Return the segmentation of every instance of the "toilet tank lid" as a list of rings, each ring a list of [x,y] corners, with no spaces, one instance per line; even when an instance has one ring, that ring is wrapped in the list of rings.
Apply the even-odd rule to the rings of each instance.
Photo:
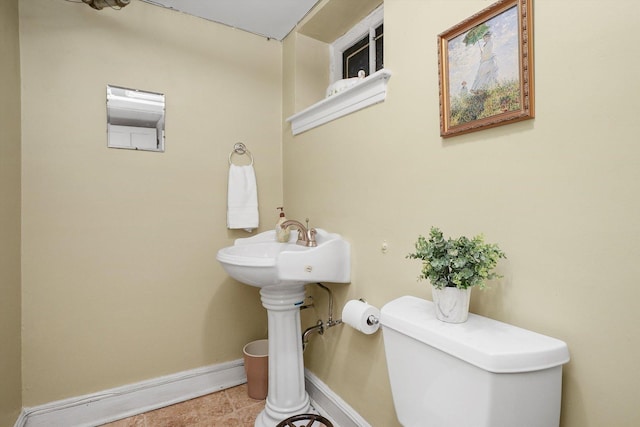
[[[501,373],[525,372],[546,369],[567,363],[569,359],[568,347],[563,341],[491,319],[470,313],[467,322],[458,324],[445,323],[435,318],[434,304],[430,301],[411,296],[403,296],[384,305],[381,310],[380,322],[383,328],[390,328],[490,372]]]

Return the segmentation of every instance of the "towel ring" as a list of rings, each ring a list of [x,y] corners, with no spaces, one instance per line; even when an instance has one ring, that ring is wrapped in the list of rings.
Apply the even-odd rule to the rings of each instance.
[[[230,152],[229,157],[229,164],[232,164],[232,158],[233,154],[244,155],[248,155],[251,160],[250,166],[251,165],[252,166],[254,162],[254,161],[253,157],[251,153],[246,147],[244,143],[240,142],[239,142],[235,144],[234,143],[234,147],[232,151]]]

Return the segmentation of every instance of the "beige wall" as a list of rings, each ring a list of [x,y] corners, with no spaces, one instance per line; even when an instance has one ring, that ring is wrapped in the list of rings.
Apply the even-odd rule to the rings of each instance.
[[[640,422],[636,388],[640,379],[638,329],[640,220],[640,153],[637,97],[640,92],[640,57],[635,39],[640,3],[630,0],[618,2],[536,0],[535,9],[536,119],[445,140],[439,137],[439,116],[436,35],[490,4],[486,1],[386,0],[385,5],[385,64],[392,72],[387,101],[292,138],[289,128],[284,133],[284,196],[290,218],[310,218],[313,225],[343,234],[352,244],[352,284],[334,286],[340,308],[347,299],[363,297],[379,307],[402,294],[431,298],[425,283],[416,283],[420,265],[406,258],[418,236],[435,224],[451,235],[484,233],[489,241],[499,243],[509,256],[499,267],[504,277],[485,292],[473,291],[472,311],[567,341],[573,359],[564,369],[562,427],[637,426]],[[305,353],[307,366],[375,426],[397,426],[389,387],[381,334],[366,337],[347,327],[335,328],[313,340]],[[294,40],[286,40],[284,56],[288,68],[306,60]],[[285,117],[291,113],[296,88],[285,91]],[[379,249],[385,239],[390,247],[385,255]],[[318,318],[305,313],[307,327]]]
[[[0,3],[0,81],[0,147],[0,379],[0,425],[12,425],[18,415],[21,405],[20,277],[20,76],[19,55],[18,0],[8,0]]]
[[[30,406],[242,357],[241,347],[251,339],[266,337],[266,317],[256,289],[231,281],[215,260],[216,251],[247,232],[226,230],[227,157],[235,142],[245,141],[255,159],[262,229],[272,228],[282,199],[281,110],[282,44],[138,1],[121,10],[96,11],[81,3],[46,0],[21,0],[20,23],[22,65],[23,137],[23,363],[24,406]],[[106,84],[163,92],[166,96],[166,153],[154,153],[106,148]]]
[[[240,357],[241,344],[267,333],[257,291],[229,280],[214,260],[216,250],[243,234],[225,229],[226,157],[234,141],[246,141],[256,158],[263,229],[272,227],[271,210],[282,201],[282,181],[289,218],[310,218],[313,225],[341,233],[353,243],[352,284],[334,286],[339,310],[347,299],[363,297],[378,306],[405,293],[430,298],[427,286],[414,282],[420,266],[405,258],[417,236],[436,224],[452,235],[483,233],[507,252],[509,259],[499,266],[505,277],[486,291],[473,293],[472,311],[563,339],[569,344],[573,360],[565,367],[562,427],[634,426],[640,422],[635,396],[640,348],[636,338],[638,287],[639,202],[637,195],[640,150],[636,142],[640,64],[633,40],[640,5],[631,0],[603,5],[601,1],[535,1],[537,119],[442,141],[438,135],[436,35],[491,3],[486,1],[386,0],[385,5],[385,63],[393,72],[387,101],[293,138],[281,119],[307,103],[314,89],[320,99],[328,82],[309,81],[301,70],[318,60],[301,53],[306,45],[315,56],[322,46],[294,34],[282,44],[136,1],[122,11],[95,11],[84,5],[52,0],[20,0],[20,24],[22,72],[22,224],[23,376],[20,380],[20,235],[19,117],[13,108],[20,101],[17,61],[1,61],[2,108],[1,250],[1,291],[0,330],[0,424],[14,420],[20,404],[19,387],[23,383],[23,405],[30,406]],[[381,334],[366,337],[344,326],[314,338],[305,353],[307,366],[375,426],[397,426],[390,394]],[[164,92],[167,96],[167,150],[164,154],[105,149],[105,87],[108,83]],[[16,0],[0,5],[2,58],[17,56]],[[306,327],[325,312],[305,313]],[[383,239],[390,245],[386,255],[379,250]]]

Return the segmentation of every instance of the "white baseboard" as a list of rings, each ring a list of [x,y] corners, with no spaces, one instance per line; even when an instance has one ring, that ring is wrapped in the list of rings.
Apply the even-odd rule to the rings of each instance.
[[[53,426],[78,427],[92,427],[177,403],[241,384],[246,382],[243,359],[196,369],[112,389],[97,393],[50,403],[30,408],[24,408],[14,427],[49,427]]]
[[[76,427],[92,427],[174,404],[245,383],[246,379],[243,360],[238,360],[182,372],[75,398],[67,399],[24,409],[13,427],[49,427],[53,426]],[[305,385],[313,406],[320,414],[330,419],[336,427],[372,427],[364,419],[315,375],[305,368]]]
[[[305,368],[305,387],[310,397],[313,407],[322,415],[328,418],[334,425],[334,427],[371,427],[371,425],[363,418],[349,405],[316,376]]]

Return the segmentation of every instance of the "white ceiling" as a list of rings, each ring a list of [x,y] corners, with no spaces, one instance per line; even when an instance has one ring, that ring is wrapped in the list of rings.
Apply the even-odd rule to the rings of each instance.
[[[319,0],[141,0],[155,5],[162,6],[253,33],[273,39],[282,40],[309,11]]]

